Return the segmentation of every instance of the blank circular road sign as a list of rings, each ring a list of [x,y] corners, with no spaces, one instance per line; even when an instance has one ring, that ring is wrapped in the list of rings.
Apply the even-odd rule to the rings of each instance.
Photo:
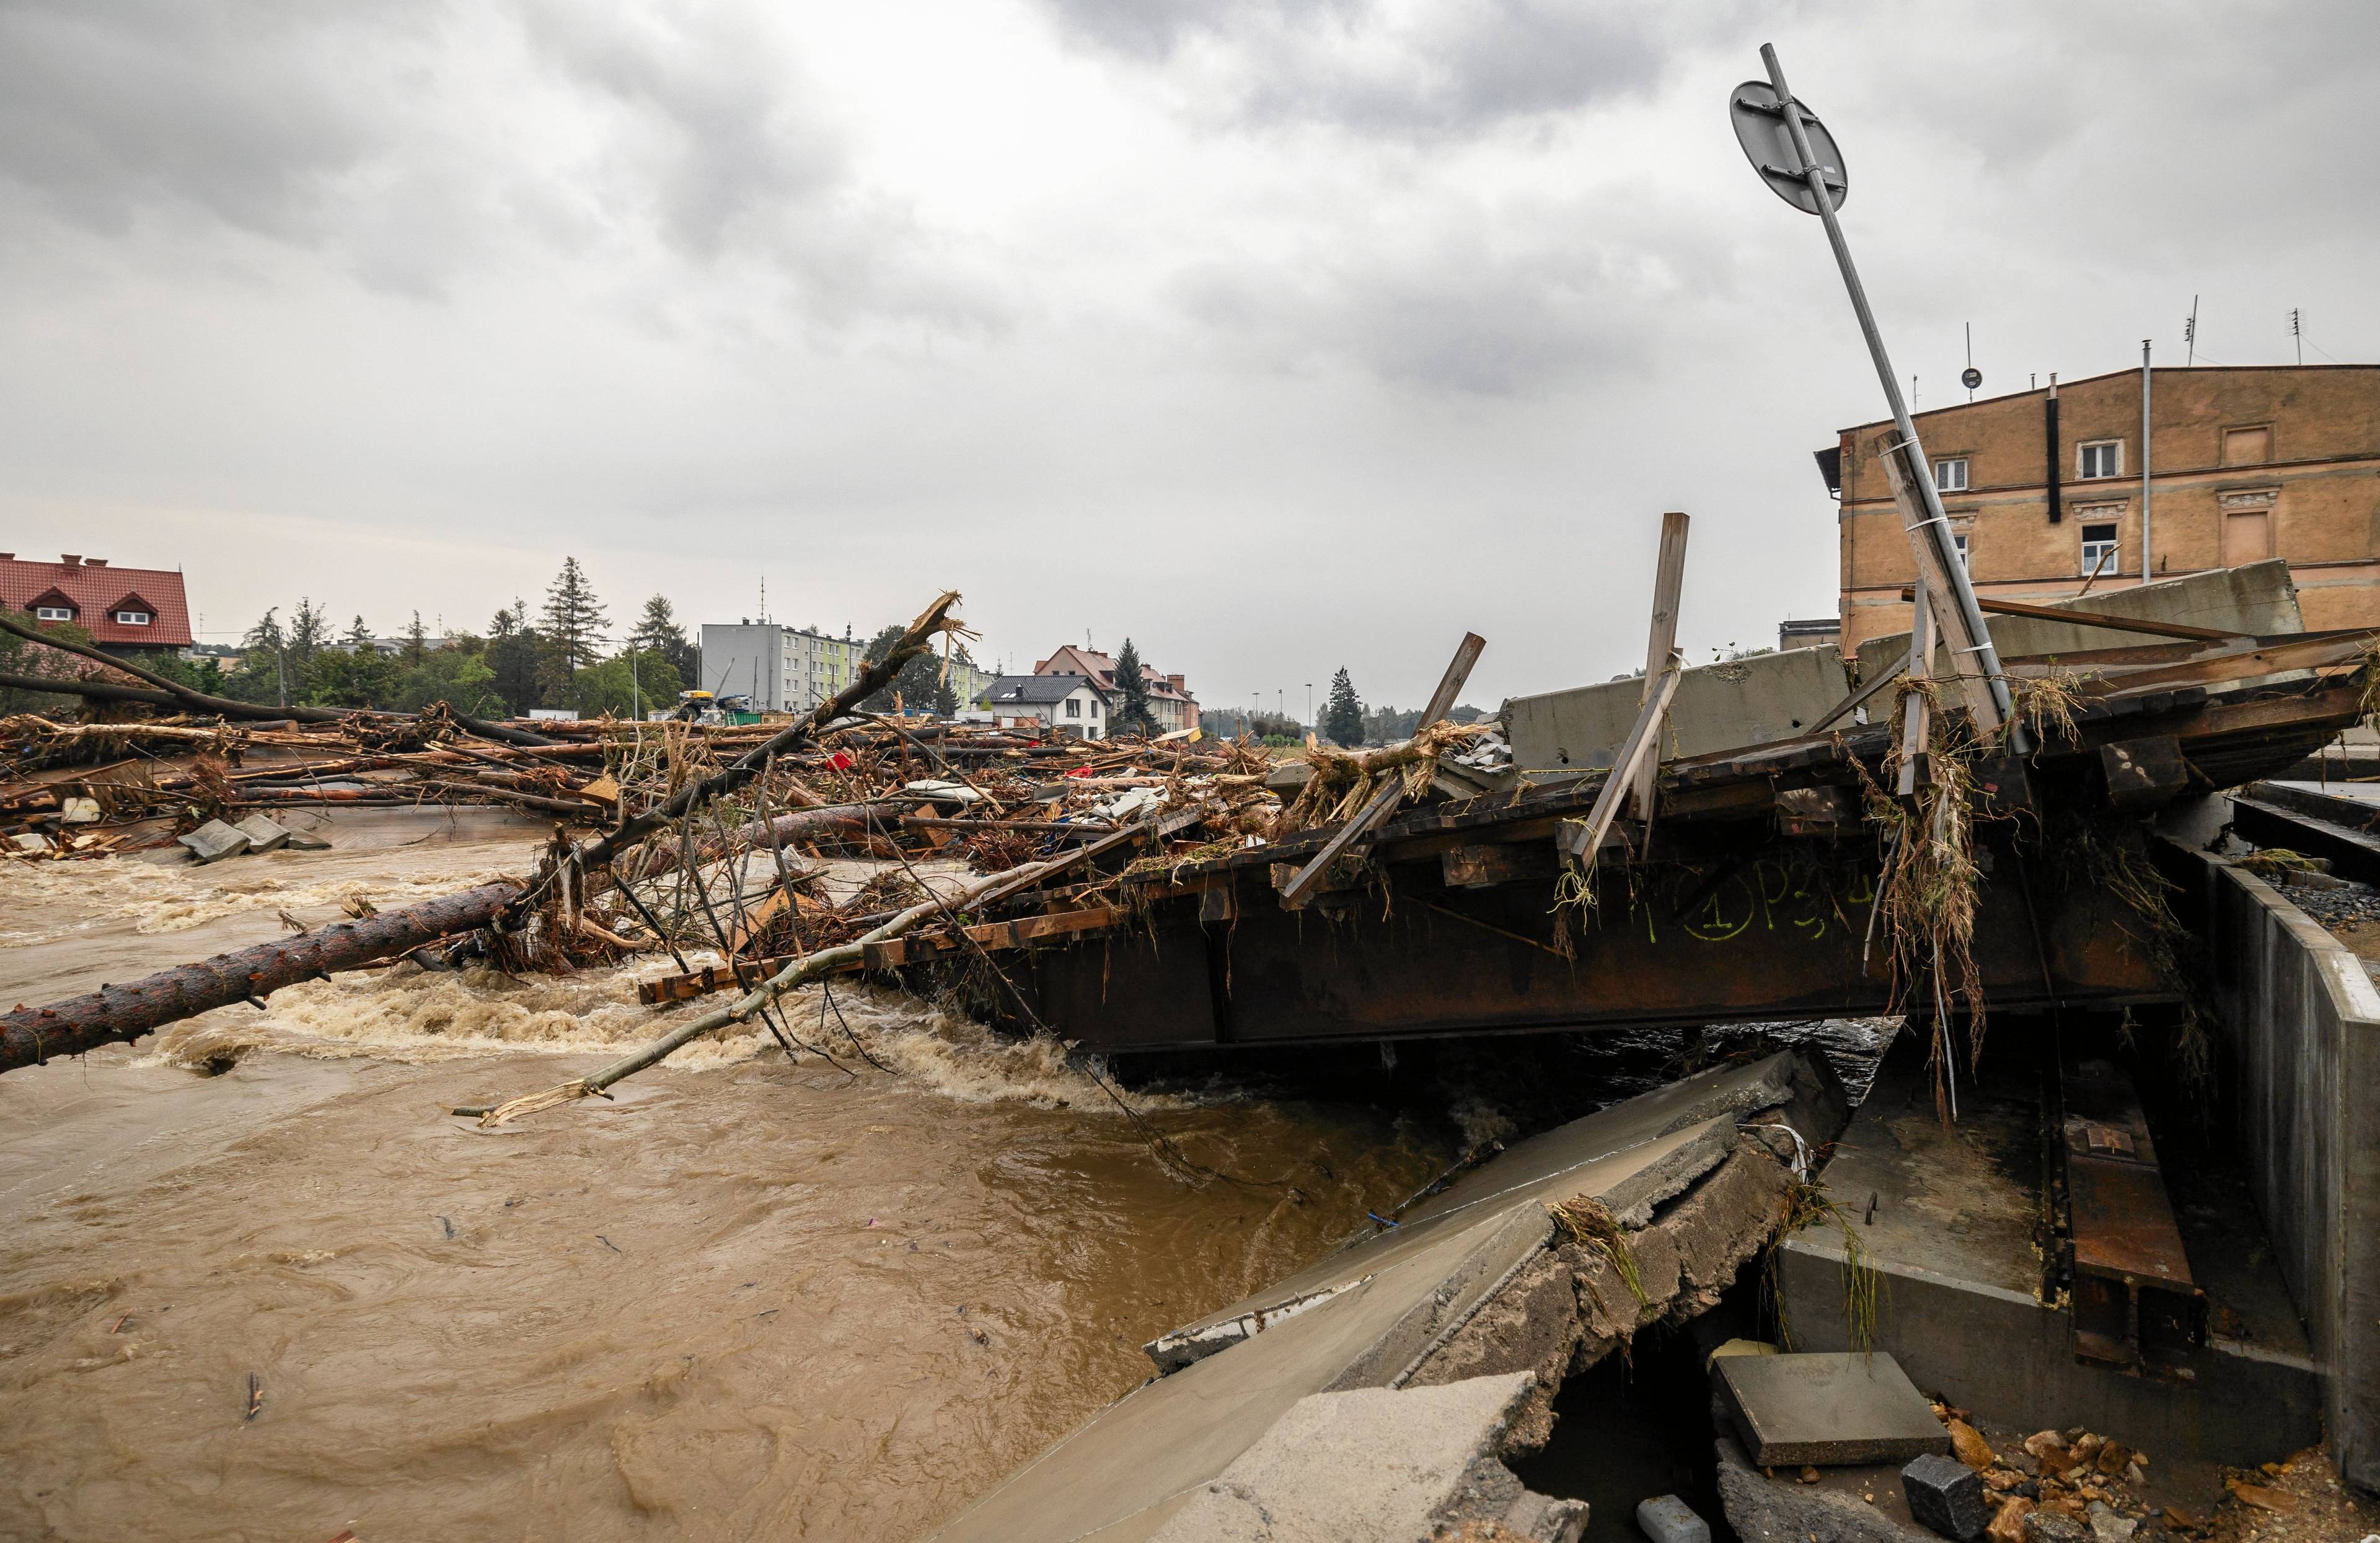
[[[1767,80],[1749,80],[1733,89],[1730,101],[1730,117],[1738,140],[1761,179],[1782,199],[1807,213],[1819,213],[1819,208],[1803,175],[1775,90]],[[1839,210],[1846,200],[1848,188],[1841,153],[1831,135],[1807,108],[1795,103],[1824,183],[1831,196],[1831,208]]]

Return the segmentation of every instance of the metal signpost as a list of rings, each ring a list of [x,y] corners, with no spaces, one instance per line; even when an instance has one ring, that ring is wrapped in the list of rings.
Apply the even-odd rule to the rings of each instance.
[[[1971,582],[1960,558],[1935,482],[1836,214],[1849,191],[1841,153],[1826,128],[1791,95],[1773,45],[1760,50],[1769,79],[1744,82],[1730,93],[1730,115],[1741,145],[1766,185],[1794,207],[1821,217],[1897,427],[1899,443],[1888,451],[1888,462],[1925,592],[1933,598],[1937,620],[1975,726],[1987,735],[2013,720],[2011,698]],[[2027,750],[2021,726],[2012,727],[2016,751]]]

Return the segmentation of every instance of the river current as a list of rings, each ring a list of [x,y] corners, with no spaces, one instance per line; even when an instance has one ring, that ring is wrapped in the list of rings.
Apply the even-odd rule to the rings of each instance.
[[[554,1085],[660,1033],[674,1016],[636,1004],[635,980],[675,967],[662,960],[554,980],[386,969],[300,986],[102,1053],[0,1076],[0,1537],[97,1539],[586,1539],[917,1537],[1150,1371],[1140,1343],[1317,1257],[1439,1170],[1463,1143],[1459,1122],[1226,1086],[1130,1096],[1149,1121],[1197,1161],[1250,1182],[1186,1183],[1163,1168],[1100,1087],[1048,1044],[1010,1042],[897,994],[837,991],[848,1036],[816,991],[795,1000],[795,1030],[840,1053],[792,1063],[758,1029],[704,1044],[595,1100],[485,1133],[444,1112]],[[540,832],[472,812],[468,819],[349,813],[325,828],[334,850],[247,857],[203,869],[128,859],[0,867],[0,1000],[38,1002],[334,919],[351,894],[387,907],[527,869]]]

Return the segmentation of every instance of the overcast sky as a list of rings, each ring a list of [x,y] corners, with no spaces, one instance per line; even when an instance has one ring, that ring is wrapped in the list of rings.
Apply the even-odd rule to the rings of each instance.
[[[2367,4],[1609,5],[1558,0],[986,0],[868,5],[7,0],[0,4],[0,549],[184,568],[206,634],[226,639],[302,593],[393,633],[411,612],[473,630],[576,554],[622,625],[658,589],[692,623],[759,614],[864,633],[956,587],[993,662],[1126,635],[1216,707],[1283,687],[1293,711],[1342,663],[1371,702],[1417,703],[1466,627],[1488,638],[1471,701],[1604,678],[1640,661],[1658,512],[1694,516],[1682,634],[1698,657],[1834,608],[1834,519],[1809,453],[1883,407],[1817,226],[1760,188],[1728,131],[1723,104],[1768,40],[1846,150],[1849,236],[1919,407],[1956,400],[1965,322],[1989,392],[2134,366],[2144,335],[2174,364],[2193,292],[2204,358],[2288,362],[2288,310],[2302,307],[2311,361],[2380,359],[2380,186],[2369,111],[2380,8]]]

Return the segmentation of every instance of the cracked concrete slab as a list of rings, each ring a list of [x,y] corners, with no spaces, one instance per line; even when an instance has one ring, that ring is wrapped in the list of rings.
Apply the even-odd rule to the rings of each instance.
[[[1152,1535],[1152,1543],[1338,1543],[1355,1537],[1383,1543],[1425,1543],[1447,1532],[1492,1525],[1514,1543],[1575,1543],[1588,1521],[1585,1504],[1530,1492],[1498,1457],[1507,1426],[1530,1401],[1534,1379],[1525,1372],[1400,1391],[1366,1389],[1306,1396]]]
[[[1817,1057],[1791,1052],[1699,1075],[1521,1143],[1410,1209],[1402,1226],[1363,1239],[1319,1264],[1158,1341],[1150,1353],[1180,1366],[1095,1415],[934,1536],[953,1541],[1024,1537],[1121,1543],[1150,1538],[1310,1395],[1391,1388],[1418,1378],[1436,1386],[1478,1374],[1451,1372],[1468,1332],[1531,1287],[1542,1261],[1564,1245],[1548,1206],[1589,1197],[1619,1215],[1645,1217],[1677,1197],[1680,1214],[1739,1157],[1741,1173],[1782,1170],[1766,1143],[1738,1129],[1750,1117],[1793,1125],[1811,1146],[1840,1131],[1845,1112],[1840,1087]],[[1637,1233],[1666,1304],[1690,1304],[1725,1282],[1713,1277],[1730,1253],[1655,1230]],[[1528,1403],[1504,1439],[1515,1447],[1541,1440],[1552,1390],[1532,1379]],[[1727,1176],[1726,1194],[1770,1217],[1776,1210],[1768,1193]],[[1555,1381],[1569,1369],[1569,1354],[1546,1359]],[[1476,1368],[1511,1375],[1537,1366],[1507,1364]],[[1613,1306],[1596,1321],[1620,1331]],[[1597,1275],[1597,1293],[1621,1290]],[[1563,1327],[1564,1345],[1584,1343]]]

